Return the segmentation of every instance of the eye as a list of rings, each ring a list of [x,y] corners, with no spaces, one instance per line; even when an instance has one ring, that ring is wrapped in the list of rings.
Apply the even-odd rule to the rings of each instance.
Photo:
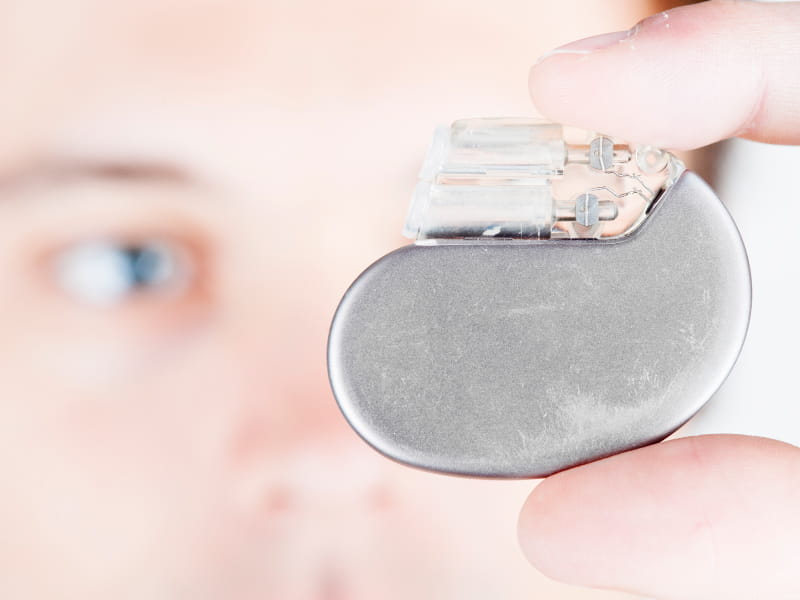
[[[174,295],[186,290],[192,279],[193,271],[189,252],[179,244],[159,240],[131,243],[95,240],[77,243],[60,252],[54,259],[55,280],[58,286],[76,300],[96,306],[107,306],[148,295]]]

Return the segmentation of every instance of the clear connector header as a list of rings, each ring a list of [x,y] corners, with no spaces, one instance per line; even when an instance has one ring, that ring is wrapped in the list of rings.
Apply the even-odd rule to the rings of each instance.
[[[641,224],[657,196],[676,180],[684,168],[680,160],[668,152],[646,145],[632,146],[615,139],[533,119],[513,118],[478,118],[455,121],[451,127],[438,129],[420,174],[403,233],[408,237],[419,241],[465,239],[489,241],[494,240],[596,238],[615,238],[627,235]]]

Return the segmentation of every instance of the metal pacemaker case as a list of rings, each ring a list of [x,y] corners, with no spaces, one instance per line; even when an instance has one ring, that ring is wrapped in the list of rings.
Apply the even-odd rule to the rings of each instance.
[[[670,154],[645,146],[628,146],[604,136],[586,135],[576,143],[567,141],[560,126],[521,119],[470,119],[439,132],[422,174],[405,230],[418,241],[378,260],[353,283],[339,305],[330,330],[328,357],[330,381],[341,410],[354,429],[376,450],[402,463],[439,472],[484,477],[538,477],[663,439],[685,422],[714,394],[732,368],[745,338],[750,309],[750,278],[746,253],[733,220],[708,186]]]

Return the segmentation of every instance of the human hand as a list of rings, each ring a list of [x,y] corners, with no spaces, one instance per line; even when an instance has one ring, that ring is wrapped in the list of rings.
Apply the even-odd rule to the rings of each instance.
[[[772,440],[739,436],[706,436],[676,440],[630,452],[552,476],[535,488],[520,517],[520,539],[526,555],[544,574],[575,584],[626,590],[661,599],[797,599],[800,595],[800,449]],[[629,139],[675,149],[689,149],[734,136],[775,143],[800,144],[800,2],[773,4],[726,0],[716,0],[652,16],[627,33],[604,35],[561,48],[543,58],[531,71],[531,93],[538,109],[551,119]]]

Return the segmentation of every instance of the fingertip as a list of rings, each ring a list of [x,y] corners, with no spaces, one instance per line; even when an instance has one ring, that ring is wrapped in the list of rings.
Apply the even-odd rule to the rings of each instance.
[[[775,43],[768,29],[753,25],[755,9],[744,3],[707,2],[660,13],[641,22],[626,35],[604,34],[548,53],[530,68],[529,81],[531,98],[538,111],[552,120],[620,137],[630,141],[674,149],[692,149],[735,135],[749,133],[763,106],[765,79],[762,47]],[[769,135],[769,127],[760,133]],[[747,35],[749,43],[741,43]]]
[[[553,476],[541,482],[527,498],[520,513],[518,524],[518,540],[524,556],[535,568],[548,577],[562,582],[586,585],[582,567],[569,559],[578,555],[569,551],[569,544],[573,543],[571,536],[564,536],[565,527],[564,518],[570,518],[570,513],[561,507],[559,498],[569,492],[562,489],[563,478]]]
[[[795,447],[769,440],[739,436],[707,436],[677,440],[637,450],[557,474],[540,483],[527,500],[520,515],[518,536],[524,554],[543,574],[568,583],[674,598],[750,598],[761,592],[800,594],[800,587],[792,574],[798,557],[794,541],[800,533],[800,519],[795,508],[800,500],[800,451]]]

